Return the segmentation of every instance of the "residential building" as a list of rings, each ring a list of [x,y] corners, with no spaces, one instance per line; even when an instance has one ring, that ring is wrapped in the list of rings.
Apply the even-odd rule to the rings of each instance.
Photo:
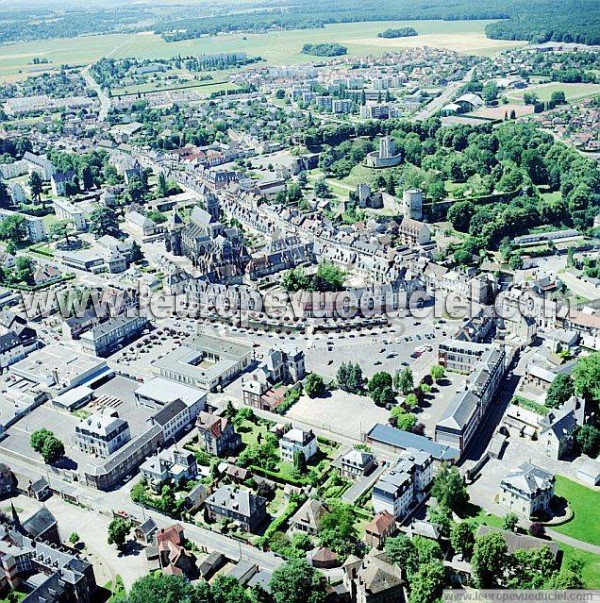
[[[365,543],[370,547],[379,549],[383,549],[386,538],[394,535],[397,530],[396,525],[396,521],[394,515],[385,510],[377,514],[365,527]]]
[[[185,548],[185,539],[183,527],[178,523],[172,526],[158,530],[154,536],[154,546],[149,549],[147,553],[147,557],[150,565],[150,569],[154,569],[154,565],[151,561],[156,560],[160,569],[167,575],[182,576],[192,579],[198,576],[195,556]]]
[[[82,420],[76,427],[76,438],[78,446],[81,450],[90,454],[103,458],[107,458],[129,441],[131,437],[129,426],[127,421],[119,418],[117,411],[113,411],[109,414],[96,414]]]
[[[159,494],[163,485],[170,482],[178,484],[183,480],[194,480],[198,475],[198,470],[196,460],[193,453],[175,449],[176,450],[166,449],[147,459],[140,466],[140,473],[152,490]]]
[[[254,495],[251,491],[229,486],[221,486],[205,502],[208,513],[212,520],[225,519],[230,519],[237,523],[243,530],[255,533],[266,518],[266,508],[267,500],[260,496]]]
[[[550,513],[550,503],[554,494],[555,476],[547,471],[528,462],[524,462],[517,468],[509,472],[501,481],[498,503],[506,507],[510,510],[526,518],[533,516],[543,516]]]
[[[302,505],[294,515],[289,520],[290,525],[294,530],[306,533],[313,536],[318,534],[321,522],[324,516],[328,514],[329,512],[326,506],[316,499],[308,498]]]
[[[241,436],[236,433],[232,423],[226,418],[222,417],[206,412],[201,412],[198,417],[196,425],[198,429],[200,442],[208,453],[218,456],[224,456],[235,453],[241,447],[242,443]]]
[[[317,452],[317,439],[312,430],[307,431],[297,428],[292,428],[282,436],[279,442],[279,447],[281,458],[283,462],[294,463],[294,457],[296,453],[302,452],[306,461],[309,461]]]
[[[38,243],[47,239],[48,234],[45,221],[42,217],[34,216],[5,209],[0,209],[0,222],[1,222],[10,216],[18,215],[24,218],[27,235],[28,240],[32,243]]]
[[[0,499],[10,496],[14,493],[15,488],[16,484],[16,480],[11,471],[9,467],[6,464],[2,463],[0,465]]]
[[[69,187],[74,187],[75,185],[76,172],[72,170],[69,170],[65,172],[54,172],[50,177],[51,185],[51,189],[54,196],[61,196],[67,194]]]
[[[58,219],[61,220],[70,222],[74,227],[77,232],[83,232],[87,230],[87,224],[84,211],[80,209],[73,203],[64,199],[55,199],[53,202],[55,214]]]
[[[181,433],[185,429],[196,420],[196,415],[193,414],[189,406],[180,399],[176,399],[167,404],[153,415],[147,420],[149,424],[159,426],[161,429],[163,436],[165,442],[176,439]]]
[[[342,478],[354,480],[369,474],[376,468],[377,464],[376,460],[373,454],[364,450],[352,449],[341,457],[340,468],[340,474]]]
[[[431,242],[431,235],[429,227],[425,223],[409,218],[404,218],[398,230],[399,238],[402,244],[407,245],[411,247],[427,245]]]
[[[482,354],[479,362],[474,368],[470,375],[464,391],[456,393],[443,413],[435,428],[435,439],[438,443],[450,446],[464,452],[486,415],[490,404],[504,375],[506,354],[503,349],[496,347],[490,347]]]
[[[35,603],[62,603],[66,601],[81,603],[90,603],[96,590],[96,582],[92,564],[77,553],[57,546],[59,543],[53,540],[47,541],[42,537],[31,536],[27,531],[28,520],[22,524],[13,508],[13,519],[12,524],[3,528],[0,540],[0,568],[10,590],[28,591],[24,601]]]
[[[95,326],[80,335],[81,346],[84,352],[98,356],[105,356],[117,350],[124,344],[130,341],[140,334],[148,325],[148,319],[144,316],[117,316]]]
[[[460,453],[457,449],[444,445],[439,444],[424,436],[401,430],[385,424],[376,424],[367,435],[367,443],[371,443],[394,452],[398,452],[413,449],[426,452],[431,455],[436,462],[445,462],[454,463],[459,459]]]
[[[585,424],[585,399],[573,396],[559,408],[551,410],[539,420],[540,427],[538,440],[549,457],[559,461],[572,451],[575,444],[575,435],[578,429]]]
[[[386,511],[398,519],[406,517],[412,506],[423,499],[434,477],[433,466],[433,458],[425,452],[418,450],[407,450],[402,453],[397,465],[382,475],[375,484],[372,493],[372,499],[373,507],[376,513]]]
[[[343,583],[352,603],[405,603],[402,572],[398,566],[392,563],[384,553],[374,548],[362,559],[351,554],[343,564]]]
[[[29,173],[37,172],[45,182],[46,181],[50,180],[55,171],[53,164],[48,159],[46,155],[36,155],[30,152],[25,152],[22,159],[27,164]]]

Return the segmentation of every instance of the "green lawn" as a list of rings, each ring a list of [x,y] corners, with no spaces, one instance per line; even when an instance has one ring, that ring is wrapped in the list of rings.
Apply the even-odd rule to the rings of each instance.
[[[468,503],[464,508],[464,512],[460,515],[462,519],[467,519],[478,525],[486,525],[490,527],[502,528],[503,518],[492,514],[488,514],[484,509],[472,503]]]
[[[508,93],[506,96],[511,101],[522,102],[525,92],[534,92],[538,97],[540,101],[549,101],[553,92],[558,91],[564,91],[567,100],[574,100],[600,94],[600,84],[568,83],[553,82],[546,84],[542,84],[524,89]]]
[[[44,40],[2,45],[0,52],[0,83],[12,81],[46,70],[58,70],[62,64],[86,65],[108,54],[115,58],[133,57],[143,59],[170,58],[179,55],[183,56],[245,51],[250,56],[260,56],[272,64],[283,64],[309,62],[315,58],[300,53],[304,43],[339,42],[348,48],[348,56],[362,56],[394,49],[418,46],[433,46],[482,55],[523,44],[519,42],[486,39],[484,31],[489,21],[432,21],[401,21],[333,24],[317,29],[275,31],[264,34],[233,34],[198,38],[171,43],[165,42],[161,37],[149,33],[82,36],[77,38]],[[378,33],[388,28],[414,26],[420,36],[404,39],[388,40],[376,37]],[[33,58],[45,58],[50,62],[45,65],[33,65]]]
[[[566,499],[574,512],[574,518],[566,524],[552,528],[558,532],[585,542],[600,546],[600,493],[572,481],[562,476],[556,476],[555,495]]]
[[[561,543],[557,543],[563,551],[563,567],[571,560],[581,560],[583,564],[582,576],[585,583],[586,588],[591,589],[600,589],[600,555],[584,551],[580,549]]]

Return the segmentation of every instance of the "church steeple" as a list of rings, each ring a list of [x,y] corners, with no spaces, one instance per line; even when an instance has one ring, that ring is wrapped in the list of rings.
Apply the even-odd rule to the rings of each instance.
[[[20,532],[22,532],[22,527],[21,522],[15,507],[13,503],[11,501],[11,511],[12,521],[14,528],[18,530]]]

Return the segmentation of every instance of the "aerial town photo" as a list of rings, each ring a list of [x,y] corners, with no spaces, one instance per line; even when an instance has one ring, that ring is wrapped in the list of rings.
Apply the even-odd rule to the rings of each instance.
[[[600,602],[600,0],[3,0],[0,4],[0,603],[411,603]]]

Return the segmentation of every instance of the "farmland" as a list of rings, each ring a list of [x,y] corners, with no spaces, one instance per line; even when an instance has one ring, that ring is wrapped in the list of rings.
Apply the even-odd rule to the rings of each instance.
[[[528,92],[535,93],[540,101],[546,101],[550,100],[552,93],[558,91],[563,91],[567,101],[571,101],[600,94],[600,84],[568,83],[552,82],[509,92],[506,96],[512,102],[517,102],[522,103],[524,94]]]
[[[93,62],[104,56],[118,58],[133,57],[143,59],[170,58],[179,55],[215,54],[223,52],[244,51],[251,56],[260,56],[271,64],[301,63],[309,59],[300,52],[305,43],[339,42],[347,47],[349,56],[362,56],[396,49],[426,46],[449,49],[476,54],[490,54],[508,47],[518,46],[523,43],[486,39],[484,30],[489,21],[406,21],[402,22],[379,22],[335,24],[318,29],[298,30],[260,34],[229,34],[168,43],[160,37],[148,32],[129,35],[122,34],[89,36],[66,39],[56,39],[4,45],[0,49],[0,82],[14,81],[35,73],[57,68],[62,64],[81,65]],[[386,39],[377,37],[377,33],[391,27],[396,27],[413,26],[420,36],[401,39]],[[35,58],[48,60],[46,64],[32,64]]]

